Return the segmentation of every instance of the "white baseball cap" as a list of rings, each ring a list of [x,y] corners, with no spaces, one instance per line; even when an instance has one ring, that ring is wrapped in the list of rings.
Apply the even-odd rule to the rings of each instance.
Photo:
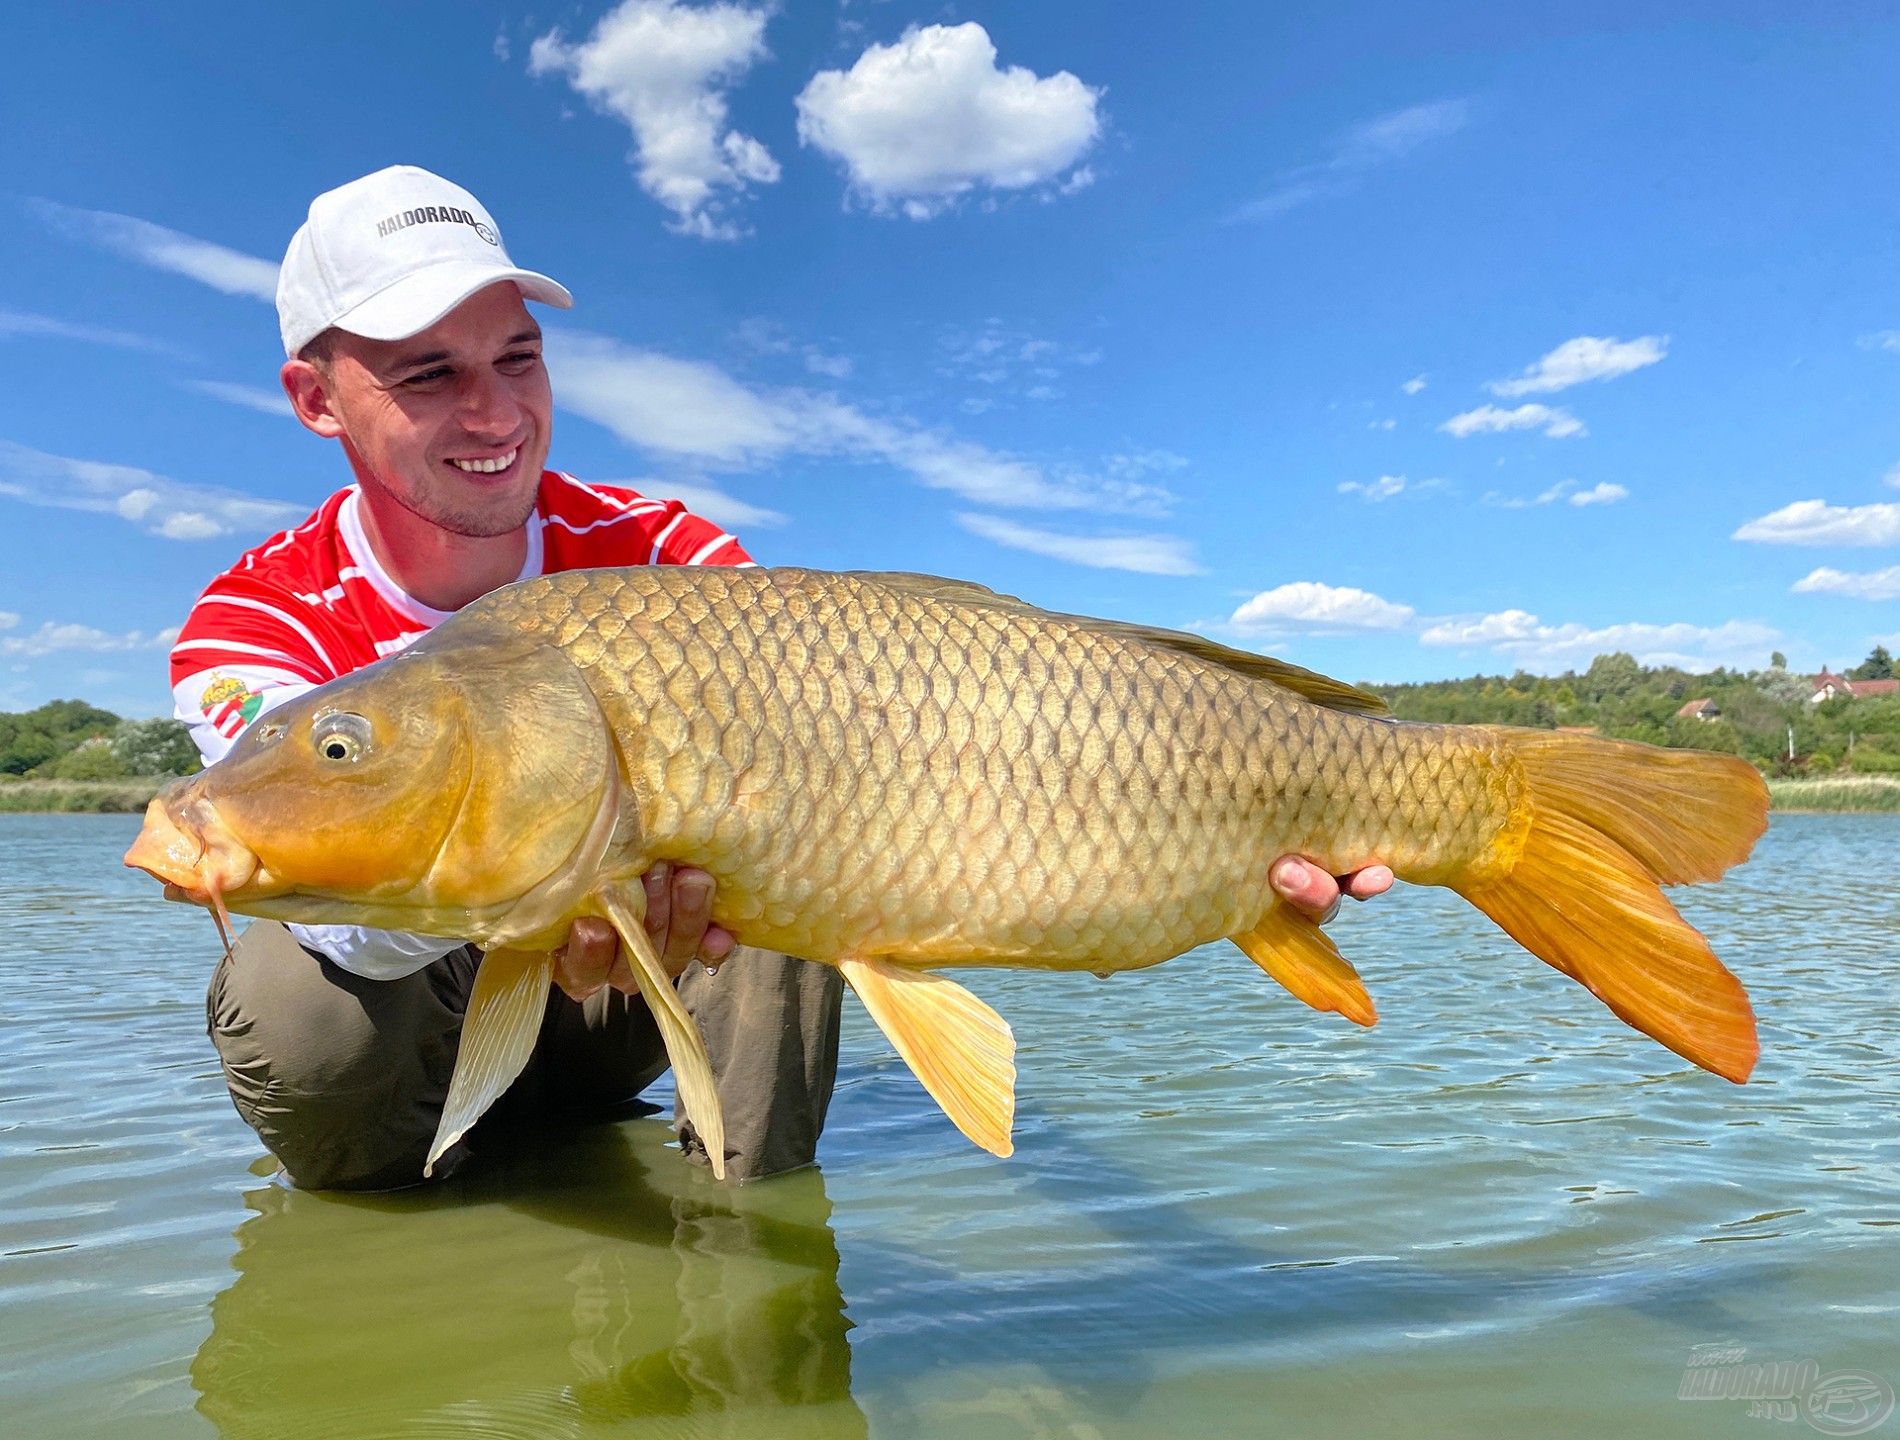
[[[571,293],[546,275],[513,266],[492,217],[467,190],[415,166],[392,166],[319,195],[311,204],[306,222],[294,233],[279,274],[276,302],[286,354],[294,357],[324,330],[335,327],[372,339],[395,341],[424,330],[474,293],[501,280],[513,280],[524,297],[565,309],[572,307]]]

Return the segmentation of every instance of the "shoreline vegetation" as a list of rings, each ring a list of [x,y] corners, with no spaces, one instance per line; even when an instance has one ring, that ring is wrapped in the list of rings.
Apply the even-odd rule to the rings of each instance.
[[[0,814],[19,813],[49,814],[66,813],[116,814],[142,813],[159,788],[173,777],[165,776],[93,781],[0,778]]]

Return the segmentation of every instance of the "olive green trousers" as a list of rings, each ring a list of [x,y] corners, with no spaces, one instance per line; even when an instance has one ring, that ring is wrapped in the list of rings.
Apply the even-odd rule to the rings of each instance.
[[[281,924],[259,920],[248,928],[215,970],[207,998],[207,1021],[234,1105],[301,1189],[383,1189],[418,1183],[446,1096],[480,952],[468,945],[397,981],[364,979],[301,947]],[[677,984],[681,999],[705,1040],[725,1115],[728,1177],[749,1180],[812,1163],[836,1076],[842,978],[833,968],[742,946],[713,974],[694,964]],[[532,1124],[536,1116],[599,1110],[630,1101],[662,1074],[668,1063],[654,1020],[643,1000],[606,989],[580,1003],[553,989],[534,1054],[522,1075],[466,1140],[478,1148],[490,1126]],[[441,1176],[465,1158],[469,1146],[460,1142],[435,1169]],[[687,1152],[704,1161],[698,1138],[676,1113]]]

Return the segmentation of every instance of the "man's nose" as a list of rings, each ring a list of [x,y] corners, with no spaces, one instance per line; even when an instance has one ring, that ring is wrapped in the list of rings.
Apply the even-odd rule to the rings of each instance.
[[[458,416],[463,426],[474,434],[491,434],[501,438],[513,434],[519,426],[522,410],[505,377],[477,368],[466,373],[459,395]]]

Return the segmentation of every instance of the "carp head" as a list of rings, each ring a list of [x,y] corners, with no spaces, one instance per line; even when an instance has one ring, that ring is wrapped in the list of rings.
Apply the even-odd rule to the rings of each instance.
[[[449,625],[410,649],[301,696],[253,722],[224,760],[159,792],[124,862],[167,883],[167,896],[257,916],[309,923],[362,924],[485,941],[551,930],[586,889],[621,815],[618,755],[606,720],[579,669],[557,648],[519,636]]]

